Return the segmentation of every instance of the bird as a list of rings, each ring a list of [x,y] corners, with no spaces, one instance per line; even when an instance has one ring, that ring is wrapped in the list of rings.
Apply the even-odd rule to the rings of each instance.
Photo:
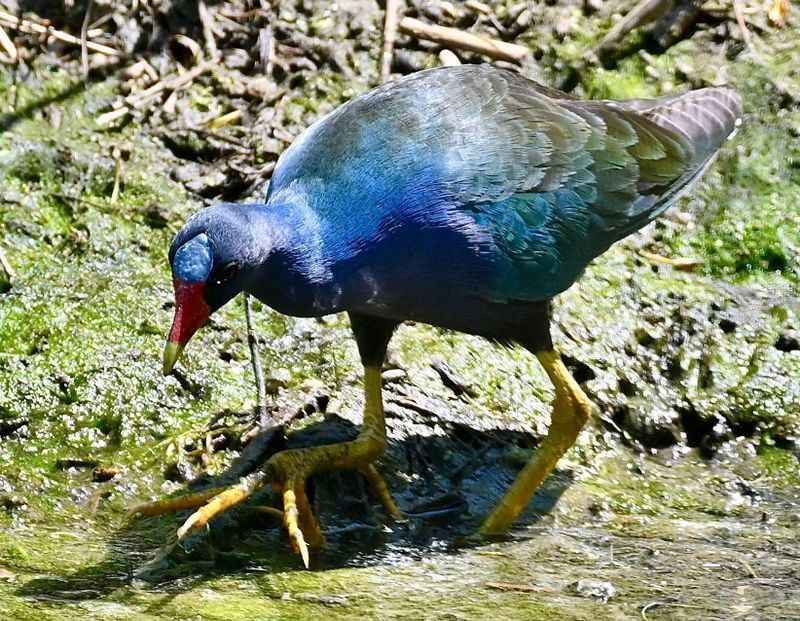
[[[196,212],[176,235],[169,250],[175,297],[174,318],[162,359],[164,372],[169,374],[191,337],[213,313],[243,291],[286,316],[312,317],[347,312],[364,369],[364,418],[357,439],[332,445],[282,451],[270,457],[261,469],[228,488],[150,504],[148,514],[189,507],[197,509],[178,531],[179,539],[269,483],[282,492],[284,523],[293,547],[308,568],[309,549],[319,549],[325,538],[306,498],[305,479],[323,470],[354,469],[364,473],[392,517],[403,517],[374,464],[387,446],[381,390],[381,369],[393,331],[403,322],[414,321],[485,338],[499,344],[522,347],[538,358],[555,390],[549,429],[534,455],[481,524],[479,534],[488,536],[507,532],[590,418],[594,406],[562,361],[550,333],[551,301],[575,282],[590,262],[616,243],[654,220],[692,187],[742,121],[742,98],[730,87],[710,87],[653,99],[584,101],[493,65],[465,65],[424,70],[389,82],[349,101],[306,129],[279,158],[262,203],[220,204]]]

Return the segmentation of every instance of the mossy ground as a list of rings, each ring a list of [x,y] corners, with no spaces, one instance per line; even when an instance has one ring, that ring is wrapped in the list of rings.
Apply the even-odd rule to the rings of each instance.
[[[729,618],[734,614],[797,619],[800,596],[791,565],[797,557],[798,463],[790,447],[800,428],[800,352],[781,352],[773,346],[779,333],[798,326],[800,162],[797,107],[783,105],[772,84],[790,77],[799,49],[767,56],[770,66],[726,58],[713,68],[700,62],[716,44],[699,34],[652,59],[636,54],[613,69],[588,69],[579,89],[593,97],[649,97],[688,79],[710,84],[720,71],[746,94],[747,122],[702,183],[677,208],[691,216],[689,225],[668,220],[606,254],[557,305],[557,337],[563,350],[592,369],[586,386],[612,424],[616,412],[672,413],[722,421],[732,431],[711,463],[683,456],[691,437],[646,459],[618,446],[618,434],[602,429],[587,432],[564,465],[578,474],[554,511],[500,543],[461,547],[448,538],[402,547],[338,538],[315,572],[303,572],[278,533],[252,535],[214,557],[181,561],[173,578],[151,584],[131,577],[178,525],[177,517],[126,526],[124,510],[137,500],[171,490],[162,477],[169,441],[206,425],[211,413],[251,411],[254,403],[241,304],[232,303],[190,344],[182,379],[161,377],[159,355],[172,310],[166,248],[174,231],[199,202],[169,177],[175,157],[134,122],[112,133],[93,126],[95,113],[115,89],[114,78],[87,86],[42,62],[24,83],[0,72],[0,116],[13,121],[0,137],[0,241],[17,274],[10,291],[0,295],[0,422],[26,420],[25,426],[0,444],[0,617],[7,618],[174,619],[307,618],[514,618],[547,619],[634,618],[647,604],[649,619]],[[455,419],[482,429],[501,427],[545,431],[551,390],[531,356],[422,326],[401,329],[391,352],[418,388]],[[287,370],[283,402],[301,401],[307,379],[320,380],[334,399],[330,410],[357,418],[359,365],[345,319],[296,320],[259,308],[257,323],[266,368]],[[362,87],[337,76],[308,84],[289,100],[289,118],[303,125]],[[552,54],[567,62],[579,58],[609,22],[580,15],[575,36],[553,41]],[[703,267],[691,274],[650,266],[636,254],[642,246],[662,254],[700,257]],[[436,355],[476,388],[474,397],[455,399],[428,364]],[[620,592],[608,604],[575,596],[570,585],[581,577],[611,580]],[[117,479],[92,483],[90,471],[55,467],[63,459],[90,460],[121,469]],[[110,200],[116,172],[111,149],[122,144],[128,149],[118,201]],[[214,93],[198,86],[195,105],[207,106]],[[791,32],[774,33],[774,50],[790,42]],[[641,449],[635,428],[625,427],[626,441]],[[720,329],[721,318],[736,319],[734,331]]]

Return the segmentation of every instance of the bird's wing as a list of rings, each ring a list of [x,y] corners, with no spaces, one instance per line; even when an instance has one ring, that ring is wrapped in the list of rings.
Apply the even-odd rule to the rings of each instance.
[[[731,134],[742,111],[739,96],[729,89],[706,89],[679,96],[633,104],[560,98],[557,91],[544,89],[512,73],[494,71],[472,74],[457,97],[452,97],[439,112],[450,127],[443,155],[442,188],[492,236],[499,251],[502,277],[485,293],[496,298],[538,299],[552,296],[569,286],[588,263],[615,242],[648,223],[668,207],[700,175],[725,139]]]
[[[374,245],[386,232],[410,220],[427,227],[457,229],[493,247],[480,253],[490,255],[498,278],[481,284],[480,295],[497,299],[537,300],[553,296],[570,285],[589,261],[666,209],[700,172],[732,129],[742,107],[736,94],[726,89],[710,89],[659,100],[625,102],[579,101],[510,72],[485,65],[465,65],[420,72],[385,85],[347,103],[304,133],[281,158],[270,185],[271,201],[277,205],[289,195],[301,194],[314,218],[336,244],[342,258]]]

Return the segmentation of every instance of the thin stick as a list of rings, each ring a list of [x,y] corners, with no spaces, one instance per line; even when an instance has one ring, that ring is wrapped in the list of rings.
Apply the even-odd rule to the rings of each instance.
[[[394,46],[396,38],[400,6],[400,0],[386,0],[386,6],[384,28],[384,33],[381,63],[381,82],[386,82],[390,78]]]
[[[87,36],[94,0],[88,0],[84,17],[81,28],[80,42],[81,44],[81,63],[84,80],[88,79],[89,69],[88,59]]]
[[[209,129],[217,129],[238,122],[241,118],[241,110],[237,109],[215,118],[208,122]]]
[[[124,99],[125,105],[103,114],[97,117],[96,121],[97,125],[105,125],[129,114],[132,110],[146,107],[161,93],[166,90],[177,90],[189,84],[195,79],[213,67],[213,62],[204,62],[185,72],[160,81],[143,91],[130,95]]]
[[[1,26],[0,28],[0,47],[2,47],[10,58],[12,62],[16,61],[18,57],[18,53],[16,48],[12,40]]]
[[[764,60],[755,48],[752,39],[752,35],[746,24],[741,0],[733,0],[733,6],[736,19],[738,25],[744,42],[746,46],[753,56],[758,62],[763,64]]]
[[[15,277],[15,273],[12,267],[8,261],[6,256],[1,246],[0,248],[0,265],[6,274],[9,281]]]
[[[259,425],[263,428],[267,427],[268,419],[268,413],[266,399],[266,391],[264,377],[252,317],[252,306],[249,294],[244,293],[244,299],[248,341],[251,357],[251,362],[253,369],[257,391],[257,405],[259,413]]]
[[[188,84],[205,72],[212,68],[213,64],[210,62],[204,62],[181,74],[178,74],[160,81],[147,89],[131,95],[125,98],[125,103],[134,108],[138,108],[142,107],[159,94],[165,90],[175,90]]]
[[[102,114],[97,117],[96,122],[99,126],[103,126],[111,123],[116,120],[125,116],[130,112],[129,108],[125,106],[121,107]]]
[[[121,151],[116,147],[113,152],[115,160],[115,174],[114,183],[111,196],[111,203],[114,204],[118,201],[119,195],[122,171],[122,156]]]
[[[205,43],[207,53],[210,59],[217,59],[219,56],[219,52],[216,44],[213,27],[213,18],[203,0],[199,0],[198,5],[198,14],[202,24]]]
[[[703,265],[704,261],[700,259],[684,257],[673,258],[641,250],[640,253],[645,259],[654,264],[661,264],[671,266],[678,270],[685,271],[690,271],[699,266]]]
[[[4,11],[0,11],[0,26],[5,26],[23,32],[30,33],[45,34],[63,42],[76,45],[82,45],[81,39],[70,34],[26,19],[19,18],[10,13]],[[122,56],[121,52],[113,48],[90,41],[86,41],[86,47],[91,50],[111,56],[117,57]]]
[[[603,38],[597,47],[598,52],[606,51],[610,48],[615,45],[629,32],[639,27],[652,22],[661,17],[671,8],[673,3],[660,0],[641,0],[620,20],[611,29]]]
[[[401,30],[418,38],[429,40],[451,48],[463,49],[483,54],[497,60],[504,60],[512,62],[520,62],[530,54],[530,50],[524,46],[479,36],[453,28],[429,24],[413,18],[405,17],[400,22],[399,26]]]

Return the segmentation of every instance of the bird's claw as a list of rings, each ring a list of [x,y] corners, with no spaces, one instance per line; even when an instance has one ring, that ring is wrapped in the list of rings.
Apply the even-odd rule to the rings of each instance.
[[[292,484],[288,481],[283,491],[284,519],[284,524],[288,533],[293,550],[300,555],[307,570],[309,566],[309,555],[308,546],[306,542],[302,531],[298,523],[299,513],[297,505],[295,492]]]
[[[225,488],[214,488],[170,499],[138,505],[131,510],[132,515],[152,516],[187,509],[196,509],[177,531],[177,542],[182,541],[191,533],[207,525],[214,517],[243,502],[270,482],[282,496],[283,510],[271,507],[255,507],[261,512],[281,518],[289,536],[291,546],[301,557],[305,567],[309,568],[310,550],[321,549],[326,541],[306,495],[305,481],[309,468],[298,456],[304,455],[279,453],[269,460],[261,471],[242,478],[238,484]],[[393,500],[384,480],[372,464],[358,467],[391,517],[398,521],[404,521],[404,517]]]

